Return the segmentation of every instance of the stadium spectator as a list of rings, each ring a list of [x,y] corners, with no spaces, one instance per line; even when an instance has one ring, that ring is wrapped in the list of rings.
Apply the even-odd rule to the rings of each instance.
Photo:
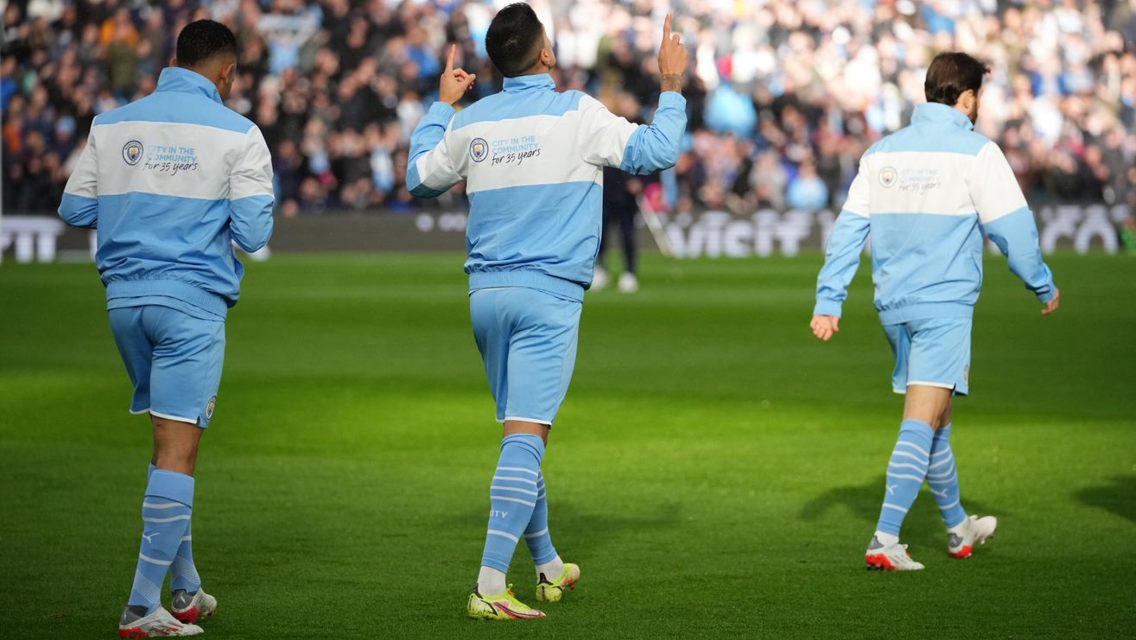
[[[815,161],[811,158],[806,158],[801,163],[797,175],[789,184],[787,195],[787,201],[790,208],[804,210],[820,210],[828,204],[828,188],[818,175]]]
[[[561,86],[585,89],[603,99],[624,91],[646,106],[658,99],[653,36],[667,10],[674,9],[692,52],[692,72],[686,91],[691,136],[677,175],[679,207],[720,207],[744,214],[760,206],[787,207],[787,191],[809,185],[808,206],[839,206],[865,147],[908,122],[932,55],[942,49],[967,50],[988,59],[998,71],[987,83],[980,131],[1001,144],[1031,202],[1078,201],[1131,202],[1133,187],[1124,170],[1136,161],[1136,0],[973,0],[917,3],[910,0],[755,0],[747,2],[592,0],[533,0],[559,50]],[[3,113],[3,204],[6,211],[51,211],[94,116],[150,92],[172,53],[172,34],[192,19],[207,17],[227,23],[239,36],[241,73],[229,104],[258,123],[288,177],[279,181],[281,212],[289,216],[344,209],[398,209],[461,205],[459,189],[438,204],[414,200],[403,185],[408,137],[434,95],[432,84],[446,42],[458,42],[462,65],[479,76],[474,98],[497,89],[484,49],[484,32],[501,0],[173,0],[158,5],[138,0],[34,0],[6,4],[0,102]]]

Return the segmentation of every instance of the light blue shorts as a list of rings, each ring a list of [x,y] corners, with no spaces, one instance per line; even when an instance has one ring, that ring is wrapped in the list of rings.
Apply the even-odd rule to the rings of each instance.
[[[936,319],[918,320],[883,326],[884,330],[896,359],[896,364],[892,379],[893,390],[897,393],[905,393],[908,385],[922,385],[952,389],[956,395],[968,395],[971,341],[972,318],[942,318]]]
[[[149,413],[153,416],[207,427],[213,415],[223,366],[225,339],[225,322],[197,318],[176,309],[155,305],[113,308],[108,311],[114,338],[134,388],[131,413]]]
[[[574,367],[582,303],[539,290],[522,287],[506,287],[474,290],[470,295],[471,318],[477,346],[482,356],[491,391],[496,402],[496,417],[498,421],[519,420],[551,425],[566,395]]]

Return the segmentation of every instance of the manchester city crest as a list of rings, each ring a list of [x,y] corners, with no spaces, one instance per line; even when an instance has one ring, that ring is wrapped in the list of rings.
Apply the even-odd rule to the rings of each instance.
[[[879,178],[880,183],[884,188],[889,188],[893,186],[897,180],[898,174],[895,168],[888,166],[890,167],[885,167],[880,171]]]
[[[469,153],[472,160],[479,163],[483,161],[488,156],[489,148],[487,141],[482,138],[476,138],[471,141],[470,146]]]
[[[137,140],[131,140],[125,144],[122,150],[122,156],[125,163],[130,166],[134,166],[142,159],[144,148],[141,142]]]
[[[217,397],[213,395],[209,400],[206,406],[205,416],[207,420],[211,419],[213,415],[215,410]]]

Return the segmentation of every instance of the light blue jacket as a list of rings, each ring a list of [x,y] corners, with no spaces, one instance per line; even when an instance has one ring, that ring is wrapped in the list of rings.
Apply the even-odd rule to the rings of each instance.
[[[884,325],[937,317],[971,317],[981,289],[984,232],[1008,258],[1010,268],[1043,303],[1052,299],[1056,291],[1052,274],[1041,255],[1036,223],[1009,164],[997,145],[973,130],[973,125],[964,114],[946,105],[931,103],[917,106],[911,125],[877,142],[864,155],[842,211],[828,239],[825,262],[818,279],[815,315],[839,315],[870,232],[875,304]]]
[[[541,289],[579,300],[591,283],[602,225],[602,170],[606,165],[643,175],[673,166],[679,155],[679,145],[686,126],[685,99],[676,92],[663,92],[652,125],[637,125],[610,113],[601,103],[580,91],[557,92],[549,74],[505,78],[503,91],[485,98],[456,113],[450,105],[435,102],[412,135],[408,185],[416,197],[436,197],[463,179],[470,199],[466,267],[472,289],[518,285]]]
[[[107,290],[108,308],[154,304],[174,307],[199,317],[223,319],[238,299],[243,267],[233,254],[232,242],[249,252],[266,246],[273,228],[272,160],[260,130],[249,120],[224,106],[214,84],[193,71],[171,67],[163,70],[155,94],[96,117],[79,163],[67,183],[59,214],[69,225],[97,228],[96,265]]]

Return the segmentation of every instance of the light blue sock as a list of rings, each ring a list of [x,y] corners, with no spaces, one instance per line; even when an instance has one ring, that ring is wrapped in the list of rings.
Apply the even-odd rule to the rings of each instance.
[[[135,576],[128,604],[146,608],[147,614],[154,611],[160,604],[160,593],[167,572],[174,559],[191,517],[194,488],[194,477],[163,469],[156,469],[150,475],[142,506],[144,528]]]
[[[193,594],[201,588],[201,580],[194,563],[192,553],[192,520],[187,525],[170,570],[171,578],[171,591],[184,590]],[[149,467],[149,473],[154,472],[155,466],[150,462]]]
[[[947,528],[952,528],[964,522],[967,515],[961,504],[961,497],[956,463],[950,446],[951,424],[936,431],[933,441],[927,476],[928,483],[938,505]]]
[[[544,452],[544,444],[540,437],[528,434],[513,434],[503,439],[499,461],[491,485],[491,509],[481,566],[507,573],[516,545],[532,518],[539,494],[537,490],[541,463]]]
[[[876,531],[888,534],[898,536],[904,519],[915,500],[927,474],[934,432],[930,425],[916,420],[907,419],[902,422],[897,441],[888,465],[886,483],[886,491]]]
[[[540,565],[550,562],[557,557],[557,553],[552,543],[548,525],[548,508],[546,490],[542,472],[537,481],[537,496],[536,505],[524,534],[525,539],[535,564]]]
[[[192,555],[192,520],[187,525],[171,567],[171,591],[184,590],[193,594],[201,588],[201,580],[194,563]]]

